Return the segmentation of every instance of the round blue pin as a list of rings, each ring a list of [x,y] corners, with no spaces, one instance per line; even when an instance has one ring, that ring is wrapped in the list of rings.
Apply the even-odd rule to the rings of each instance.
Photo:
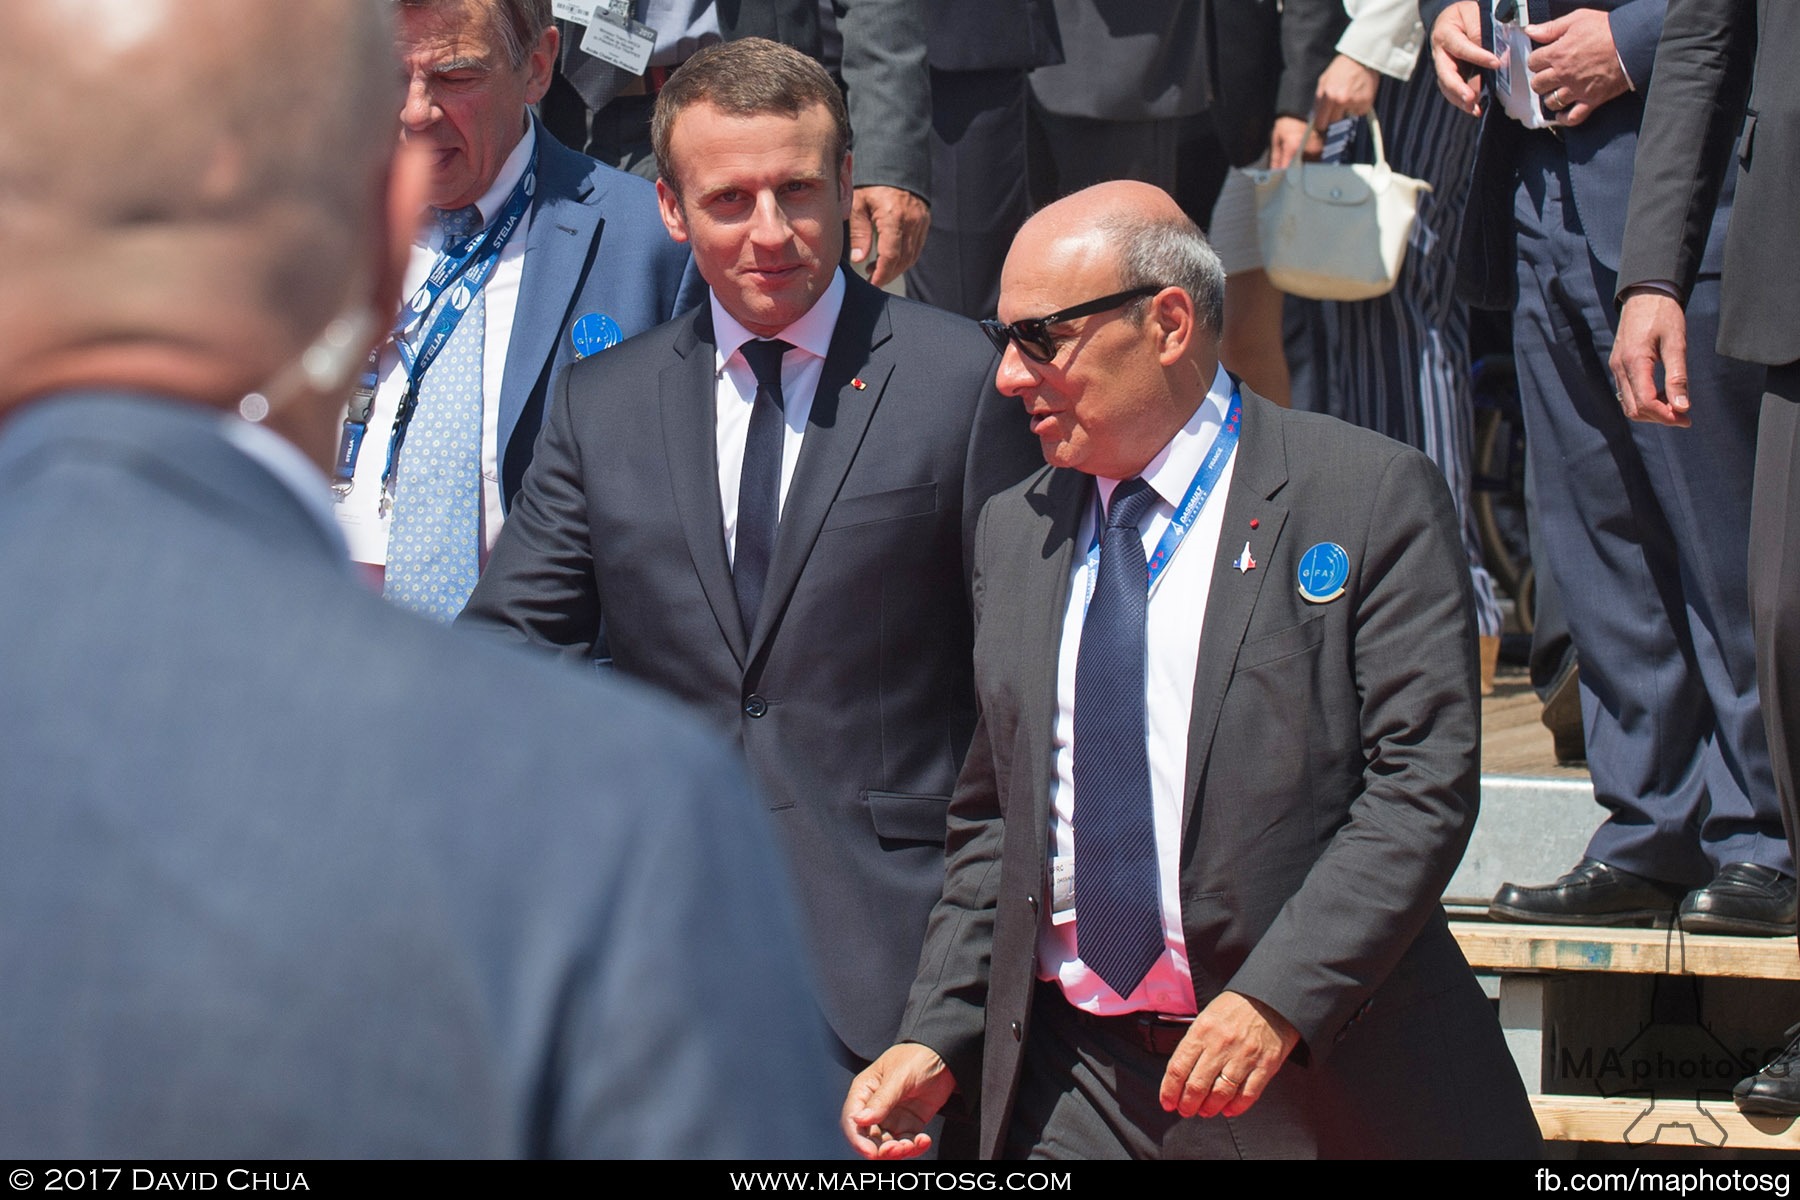
[[[604,313],[590,313],[579,318],[572,327],[570,335],[578,358],[584,358],[614,346],[623,339],[622,329],[614,319]]]
[[[1326,603],[1343,594],[1349,573],[1349,558],[1344,548],[1335,543],[1323,542],[1314,545],[1303,554],[1297,570],[1298,590],[1304,599],[1312,603]]]

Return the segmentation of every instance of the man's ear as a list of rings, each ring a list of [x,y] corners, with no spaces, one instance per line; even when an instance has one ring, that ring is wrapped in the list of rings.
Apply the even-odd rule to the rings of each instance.
[[[560,40],[560,32],[554,24],[545,29],[538,42],[528,55],[524,64],[525,78],[524,98],[527,104],[535,104],[543,98],[551,83]]]
[[[841,164],[839,181],[840,193],[840,219],[846,221],[850,219],[853,209],[853,153],[846,150]]]
[[[688,243],[690,236],[680,196],[666,181],[659,177],[656,182],[659,210],[662,221],[671,238],[678,243]]]
[[[1188,357],[1198,330],[1198,315],[1192,299],[1184,289],[1172,286],[1165,288],[1150,299],[1146,321],[1156,337],[1156,349],[1160,364],[1166,368]]]

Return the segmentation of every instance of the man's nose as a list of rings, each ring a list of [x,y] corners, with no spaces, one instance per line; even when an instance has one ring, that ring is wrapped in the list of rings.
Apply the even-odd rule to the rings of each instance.
[[[401,121],[406,128],[416,130],[425,128],[436,121],[441,114],[435,102],[428,82],[421,76],[416,76],[409,80],[401,114]]]
[[[751,223],[751,237],[756,245],[772,248],[784,246],[792,239],[792,227],[786,213],[772,191],[764,191],[757,196]]]
[[[1023,354],[1016,341],[1009,339],[996,368],[995,384],[998,391],[1005,395],[1023,398],[1037,385],[1038,378],[1032,369],[1032,365]]]

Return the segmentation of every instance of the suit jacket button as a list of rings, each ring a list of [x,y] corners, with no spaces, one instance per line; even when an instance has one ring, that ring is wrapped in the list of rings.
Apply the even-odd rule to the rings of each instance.
[[[1038,909],[1038,903],[1035,895],[1028,895],[1025,900],[1034,914]]]
[[[1010,1028],[1012,1035],[1016,1042],[1022,1040],[1022,1027],[1019,1021],[1014,1020],[1010,1024]]]
[[[752,694],[746,698],[743,707],[743,711],[749,718],[762,718],[768,712],[768,705],[765,699],[756,694]]]

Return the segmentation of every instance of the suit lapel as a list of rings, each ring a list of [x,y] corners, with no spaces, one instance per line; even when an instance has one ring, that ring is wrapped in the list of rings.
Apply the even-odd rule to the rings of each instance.
[[[1024,662],[1020,675],[1019,717],[1028,738],[1028,776],[1034,810],[1032,822],[1040,861],[1047,861],[1047,836],[1054,760],[1052,751],[1058,703],[1059,654],[1082,513],[1093,497],[1092,477],[1073,470],[1050,470],[1041,491],[1034,488],[1026,497],[1040,517],[1023,545],[1033,548],[1041,546],[1036,563],[1024,580],[1017,620]]]
[[[1223,701],[1249,621],[1276,557],[1275,552],[1289,510],[1276,498],[1288,479],[1283,429],[1271,404],[1242,387],[1242,434],[1234,455],[1233,475],[1215,558],[1194,683],[1183,809],[1184,832],[1195,817],[1199,782],[1205,776]],[[1249,540],[1253,556],[1271,567],[1242,573],[1231,565],[1242,548],[1235,543],[1236,531],[1249,529],[1252,519],[1258,524]]]
[[[689,318],[674,342],[678,360],[661,371],[658,407],[662,417],[667,459],[678,515],[694,568],[719,627],[740,667],[747,661],[745,636],[723,536],[723,514],[719,491],[716,442],[715,367],[716,353],[709,306],[703,303]]]
[[[502,382],[498,415],[498,446],[507,447],[534,388],[557,355],[557,341],[568,321],[571,302],[579,291],[597,246],[596,230],[601,226],[600,192],[595,189],[581,157],[566,150],[540,127],[537,131],[537,190],[526,242],[526,252]]]
[[[786,495],[756,627],[749,639],[748,658],[754,661],[786,606],[896,366],[883,349],[891,336],[885,296],[847,271],[845,297],[810,412],[795,471]]]

